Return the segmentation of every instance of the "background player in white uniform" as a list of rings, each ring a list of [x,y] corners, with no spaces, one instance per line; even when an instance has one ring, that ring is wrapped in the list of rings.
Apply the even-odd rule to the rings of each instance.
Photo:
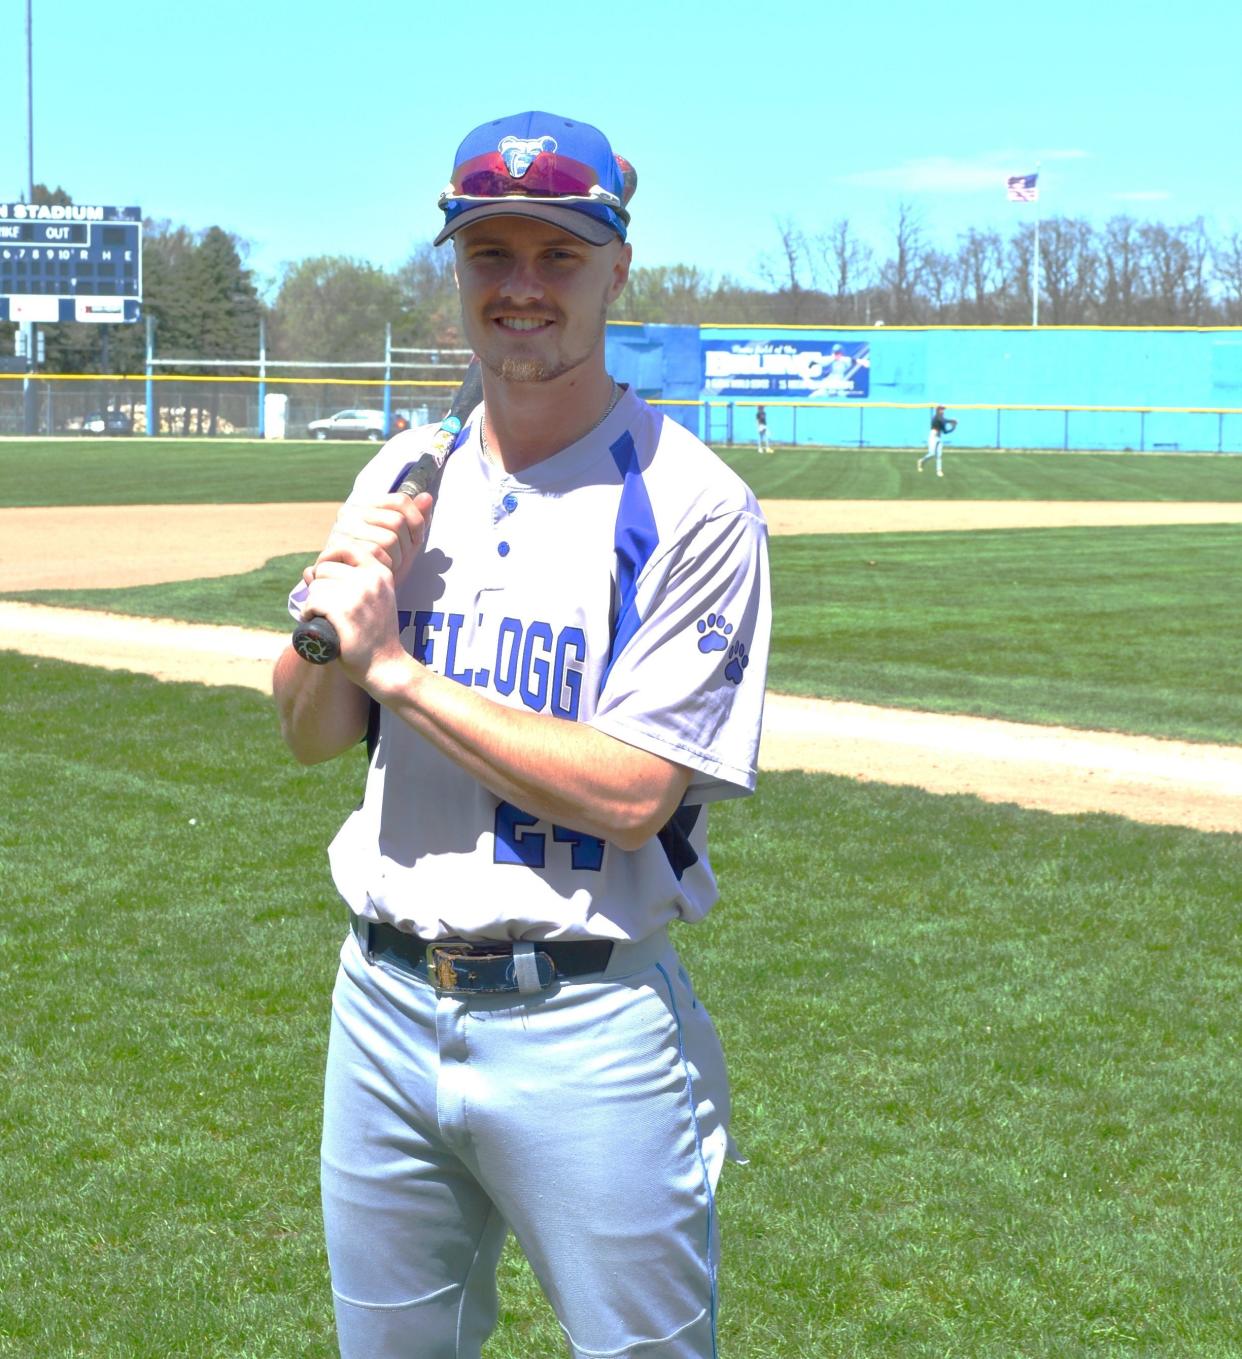
[[[363,805],[346,820],[329,851],[334,878],[353,915],[334,995],[322,1152],[324,1215],[341,1351],[349,1359],[475,1357],[496,1319],[495,1268],[507,1229],[514,1231],[558,1315],[573,1354],[701,1359],[716,1355],[716,1179],[729,1150],[727,1084],[718,1040],[665,931],[670,921],[701,919],[717,896],[706,840],[707,804],[753,790],[770,626],[765,527],[750,490],[692,435],[614,383],[604,368],[604,314],[625,285],[630,259],[617,160],[596,128],[533,112],[483,125],[463,141],[442,204],[454,249],[466,332],[483,365],[484,396],[447,464],[436,499],[389,495],[428,437],[416,429],[391,440],[361,475],[293,608],[332,619],[341,637],[341,661],[316,668],[288,649],[276,666],[275,691],[286,741],[303,762],[332,758],[369,734],[372,751]]]
[[[936,476],[943,476],[942,465],[942,444],[944,434],[956,428],[957,424],[956,420],[946,418],[944,405],[939,405],[935,408],[931,421],[928,438],[928,451],[918,460],[916,467],[919,472],[923,471],[923,462],[935,458]]]

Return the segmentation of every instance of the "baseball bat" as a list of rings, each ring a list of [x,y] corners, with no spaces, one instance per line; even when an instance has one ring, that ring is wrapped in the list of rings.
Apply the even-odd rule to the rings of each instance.
[[[443,469],[465,420],[482,398],[481,370],[477,357],[472,356],[465,375],[452,401],[449,411],[436,431],[429,449],[404,474],[397,491],[412,498],[425,491],[435,495]],[[333,661],[340,655],[340,642],[335,627],[326,617],[315,615],[298,623],[293,631],[292,647],[303,660],[319,665]]]

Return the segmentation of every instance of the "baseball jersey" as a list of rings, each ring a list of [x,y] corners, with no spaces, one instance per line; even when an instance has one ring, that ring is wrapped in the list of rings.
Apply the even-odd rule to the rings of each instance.
[[[506,706],[580,722],[692,770],[682,806],[658,835],[632,852],[568,826],[552,825],[499,798],[382,707],[362,804],[343,824],[329,851],[334,881],[353,912],[430,936],[484,939],[643,938],[673,919],[699,919],[717,899],[706,836],[707,804],[754,790],[770,629],[766,526],[750,489],[693,435],[625,390],[607,419],[578,442],[513,476],[485,456],[479,437],[482,407],[474,412],[445,468],[424,547],[397,589],[398,621],[403,644],[423,665]],[[368,504],[388,493],[424,449],[430,433],[423,428],[394,437],[359,475],[350,498]],[[290,596],[295,616],[302,591]]]

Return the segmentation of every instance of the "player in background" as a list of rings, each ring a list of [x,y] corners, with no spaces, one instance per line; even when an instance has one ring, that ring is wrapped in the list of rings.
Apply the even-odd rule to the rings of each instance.
[[[759,405],[756,409],[757,449],[760,454],[770,454],[772,450],[768,435],[768,431],[766,410],[764,405]]]
[[[716,1354],[717,1178],[732,1150],[727,1079],[716,1033],[668,935],[670,923],[702,919],[718,897],[706,836],[709,804],[754,790],[770,620],[765,525],[751,491],[697,438],[615,382],[605,368],[605,311],[625,287],[631,259],[620,171],[607,139],[596,128],[542,112],[485,123],[462,142],[440,203],[453,249],[466,337],[481,361],[484,399],[462,431],[435,498],[389,493],[431,439],[425,427],[392,438],[364,470],[290,610],[331,619],[342,641],[339,662],[314,667],[287,648],[273,678],[283,737],[304,764],[339,756],[367,737],[370,756],[364,799],[335,836],[328,858],[351,917],[333,999],[321,1155],[324,1220],[341,1354],[348,1359],[476,1359],[497,1318],[496,1269],[507,1230],[515,1232],[576,1354],[706,1359]]]
[[[944,405],[937,405],[932,417],[928,439],[928,451],[917,461],[917,471],[922,472],[924,462],[934,458],[937,476],[943,476],[942,463],[942,448],[943,436],[957,427],[957,420],[946,418]]]

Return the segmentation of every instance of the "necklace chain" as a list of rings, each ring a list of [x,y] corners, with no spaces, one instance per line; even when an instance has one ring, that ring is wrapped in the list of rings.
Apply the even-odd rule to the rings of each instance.
[[[610,379],[611,383],[610,398],[603,414],[592,426],[573,442],[577,442],[587,437],[600,427],[612,412],[619,401],[623,389],[614,379]],[[481,449],[485,458],[490,461],[492,456],[485,433],[485,419],[480,422],[479,428]]]

